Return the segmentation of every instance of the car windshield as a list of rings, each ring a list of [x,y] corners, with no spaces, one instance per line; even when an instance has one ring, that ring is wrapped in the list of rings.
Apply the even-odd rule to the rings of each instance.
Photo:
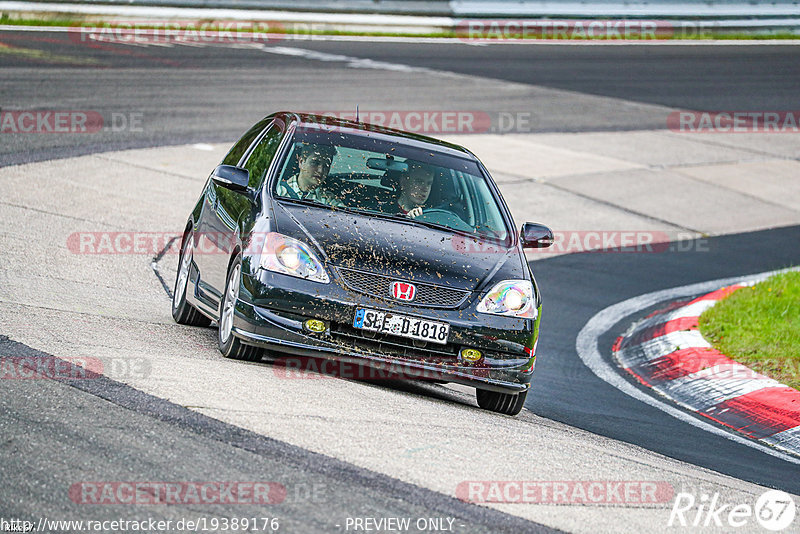
[[[296,131],[290,150],[284,161],[277,180],[273,183],[273,194],[277,197],[315,202],[324,205],[401,218],[435,225],[485,238],[507,241],[509,234],[501,210],[478,166],[474,161],[436,151],[435,147],[414,141],[402,145],[380,134],[332,132],[303,127]]]

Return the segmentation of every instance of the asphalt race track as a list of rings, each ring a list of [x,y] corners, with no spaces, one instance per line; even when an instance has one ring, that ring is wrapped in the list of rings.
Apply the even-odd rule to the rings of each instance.
[[[266,110],[285,108],[330,111],[354,111],[356,103],[367,109],[445,109],[477,109],[487,112],[532,112],[531,131],[594,131],[663,128],[665,119],[653,109],[744,110],[792,111],[800,69],[795,45],[734,46],[573,46],[543,45],[472,46],[464,44],[429,45],[277,40],[265,47],[301,48],[330,54],[454,72],[536,86],[537,93],[475,95],[459,82],[444,83],[434,79],[410,94],[372,79],[370,87],[360,85],[361,74],[351,70],[351,81],[332,78],[340,61],[308,61],[293,55],[265,54],[262,43],[239,48],[178,46],[174,47],[84,43],[73,33],[4,31],[0,36],[0,63],[4,70],[1,109],[74,108],[77,104],[104,114],[142,114],[142,131],[104,131],[90,137],[17,135],[0,145],[0,165],[97,152],[102,150],[236,139],[247,125],[264,115]],[[612,108],[590,94],[644,104],[632,109]],[[344,85],[343,94],[328,89]]]
[[[284,40],[249,46],[135,46],[81,42],[65,32],[1,31],[0,36],[0,109],[11,110],[80,110],[96,112],[118,124],[93,134],[0,134],[0,167],[5,167],[131,149],[231,142],[256,119],[274,110],[418,109],[479,110],[491,117],[494,128],[499,114],[530,114],[530,133],[639,131],[663,128],[670,109],[795,111],[800,69],[797,45],[660,45],[622,46],[490,45]],[[347,516],[451,517],[457,532],[599,531],[618,532],[653,521],[647,510],[620,511],[613,507],[575,511],[563,506],[533,514],[512,506],[484,507],[459,501],[438,482],[424,479],[425,465],[393,458],[383,470],[337,443],[331,449],[285,438],[278,428],[240,426],[171,394],[165,377],[146,387],[109,378],[94,381],[0,380],[0,458],[2,473],[0,516],[109,519],[131,512],[124,505],[87,507],[62,496],[64,489],[81,480],[269,480],[284,483],[290,494],[278,509],[284,532],[343,531]],[[576,442],[535,441],[537,448],[518,451],[521,465],[550,460],[550,480],[592,480],[594,461],[613,474],[617,456],[656,470],[669,471],[677,480],[696,465],[701,483],[717,483],[748,495],[760,492],[743,481],[800,495],[800,465],[691,426],[625,395],[595,376],[576,355],[576,335],[592,316],[606,307],[638,295],[702,281],[763,272],[800,264],[800,225],[700,237],[679,250],[654,254],[565,254],[532,262],[545,304],[533,389],[521,418],[530,432]],[[48,291],[15,275],[46,256],[47,229],[31,222],[29,228],[0,232],[15,256],[0,271],[0,357],[40,354],[41,347],[19,343],[13,332],[53,331],[52,347],[75,337],[72,325],[17,320],[13,315],[31,306],[40,319],[60,306],[44,301],[32,306],[19,291],[44,296]],[[421,405],[453,410],[456,422],[491,420],[469,408],[472,401],[458,391],[410,384],[346,384],[368,391],[356,401],[365,404],[373,393],[389,427],[420,419],[457,444],[446,423],[425,412],[412,415],[397,410]],[[205,351],[198,361],[216,366],[233,363],[211,361],[212,332],[200,329],[177,330],[147,316],[166,342],[192,342]],[[2,182],[5,193],[0,203],[9,220],[54,216],[50,207],[29,207],[17,181]],[[150,508],[141,516],[176,520],[187,515],[232,517],[242,512],[234,505]],[[131,293],[119,298],[169,304],[145,257],[117,276],[149,281],[141,299]],[[85,283],[75,298],[90,308],[93,294],[111,291],[116,282],[100,278]],[[608,359],[614,338],[649,309],[623,319],[599,341]],[[84,223],[96,216],[114,227],[114,213],[101,214],[87,204]],[[800,142],[789,140],[786,160],[800,160]],[[206,176],[199,174],[186,188],[195,199]],[[495,443],[484,443],[488,453],[474,463],[491,465]],[[655,530],[665,529],[669,506],[660,509]],[[109,272],[100,267],[86,273],[90,279]],[[211,375],[198,384],[213,389],[217,384]],[[366,419],[360,431],[368,434],[373,428]],[[172,284],[173,265],[163,275]],[[314,487],[324,488],[324,495],[314,498]],[[556,456],[562,447],[573,457]],[[396,400],[382,405],[383,394]],[[469,147],[469,135],[457,139]]]
[[[537,372],[547,369],[528,405],[538,414],[584,428],[596,433],[636,443],[652,450],[744,479],[780,488],[795,493],[800,489],[796,466],[788,470],[785,461],[768,458],[763,454],[690,427],[639,403],[632,402],[614,388],[600,381],[574,357],[574,341],[580,329],[598,310],[631,297],[654,291],[701,281],[779,269],[798,263],[797,251],[786,247],[787,243],[800,243],[800,227],[790,228],[711,238],[707,251],[638,255],[585,253],[550,259],[535,263],[537,279],[556,281],[543,291],[552,325],[558,333],[542,341],[542,360]],[[617,335],[645,313],[621,321],[614,333],[601,340],[601,347],[610,347]],[[552,391],[569,391],[569,395],[551,395]],[[566,412],[572,416],[562,418]]]

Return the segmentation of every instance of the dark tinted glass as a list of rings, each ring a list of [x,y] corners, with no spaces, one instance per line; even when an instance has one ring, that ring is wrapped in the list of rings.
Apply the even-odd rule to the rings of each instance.
[[[259,188],[263,182],[265,175],[283,137],[283,133],[278,126],[273,125],[258,144],[253,150],[244,166],[250,173],[249,186],[254,189]]]
[[[222,161],[222,164],[229,165],[236,165],[252,143],[263,130],[273,119],[271,117],[264,119],[249,129],[232,148]]]

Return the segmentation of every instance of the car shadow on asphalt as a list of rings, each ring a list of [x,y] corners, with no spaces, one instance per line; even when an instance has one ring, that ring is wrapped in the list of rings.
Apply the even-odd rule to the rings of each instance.
[[[339,379],[358,383],[368,386],[392,390],[392,391],[431,398],[448,402],[453,402],[468,406],[475,406],[464,393],[448,389],[441,385],[445,382],[429,379],[406,378],[389,372],[374,369],[368,366],[357,364],[341,362],[323,358],[290,356],[276,353],[266,355],[259,364],[272,366],[276,374],[285,378],[328,379]]]

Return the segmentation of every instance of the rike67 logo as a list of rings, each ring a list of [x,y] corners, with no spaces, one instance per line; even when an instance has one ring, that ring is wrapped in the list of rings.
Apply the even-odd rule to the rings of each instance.
[[[763,529],[775,532],[781,531],[792,525],[796,514],[796,508],[792,496],[780,490],[769,490],[758,497],[754,506],[747,503],[726,503],[717,492],[712,495],[704,493],[698,497],[693,493],[681,492],[677,494],[668,521],[668,526],[697,527],[721,527],[725,529],[747,527],[752,530],[756,521]]]

